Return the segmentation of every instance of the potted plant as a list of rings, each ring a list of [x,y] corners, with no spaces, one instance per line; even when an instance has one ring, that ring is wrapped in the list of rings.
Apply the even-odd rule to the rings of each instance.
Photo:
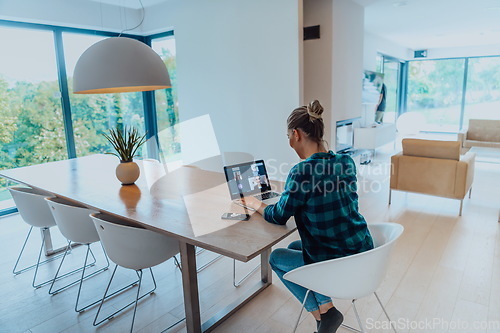
[[[139,147],[146,141],[146,134],[141,136],[136,128],[124,126],[122,130],[119,126],[109,130],[109,134],[103,134],[113,147],[115,151],[107,153],[117,156],[120,160],[120,164],[116,167],[116,175],[123,185],[131,185],[137,180],[140,174],[140,170],[137,164],[133,160]]]

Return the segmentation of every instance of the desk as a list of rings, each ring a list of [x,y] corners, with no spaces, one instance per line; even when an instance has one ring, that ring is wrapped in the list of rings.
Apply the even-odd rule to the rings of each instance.
[[[8,170],[0,171],[1,176],[16,182],[53,193],[57,196],[102,212],[134,222],[154,231],[176,238],[180,243],[182,274],[187,332],[209,332],[272,283],[271,272],[268,261],[272,246],[292,233],[296,228],[293,219],[284,227],[267,223],[260,214],[253,214],[249,221],[240,222],[220,220],[222,212],[243,212],[242,208],[231,203],[224,175],[220,173],[206,171],[191,167],[185,167],[169,172],[159,163],[140,161],[141,175],[135,185],[121,186],[114,173],[118,161],[115,157],[107,155],[94,155],[85,157]],[[245,262],[259,255],[261,256],[261,281],[238,300],[223,309],[205,323],[201,323],[196,267],[195,246],[200,247]],[[279,187],[277,183],[273,183],[273,187]]]

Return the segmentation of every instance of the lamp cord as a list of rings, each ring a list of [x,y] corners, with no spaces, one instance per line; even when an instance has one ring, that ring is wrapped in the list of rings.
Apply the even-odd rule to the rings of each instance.
[[[119,38],[124,32],[133,30],[141,26],[144,21],[145,17],[145,10],[144,6],[142,2],[142,0],[138,0],[141,6],[142,12],[142,16],[141,21],[137,25],[132,28],[122,30],[118,36]]]

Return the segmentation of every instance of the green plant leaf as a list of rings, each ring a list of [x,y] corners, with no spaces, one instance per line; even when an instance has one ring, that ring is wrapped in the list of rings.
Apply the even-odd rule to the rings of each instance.
[[[136,128],[124,126],[122,131],[122,129],[118,127],[113,129],[109,129],[109,134],[102,133],[103,135],[110,143],[116,152],[116,153],[111,152],[107,153],[119,157],[122,162],[128,162],[132,161],[135,156],[137,151],[144,142],[146,142],[146,134],[141,136]]]

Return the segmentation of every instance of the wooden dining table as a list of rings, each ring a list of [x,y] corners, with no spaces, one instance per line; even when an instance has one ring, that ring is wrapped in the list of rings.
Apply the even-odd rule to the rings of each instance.
[[[56,196],[129,221],[149,229],[178,239],[180,247],[184,301],[187,331],[195,333],[211,331],[222,322],[272,283],[271,271],[268,261],[272,246],[297,230],[293,218],[284,226],[267,223],[259,213],[253,213],[248,221],[221,220],[221,215],[225,212],[244,212],[243,208],[231,203],[224,173],[212,172],[189,166],[172,168],[153,160],[137,161],[141,172],[139,179],[132,185],[122,185],[115,176],[115,169],[119,162],[115,156],[98,154],[89,156],[0,171],[0,176],[15,182],[48,192]],[[221,309],[213,317],[202,323],[201,317],[196,265],[195,246],[241,261],[246,262],[260,255],[260,281],[255,285],[250,287],[235,301]],[[279,189],[283,184],[279,182],[272,182],[273,187]]]

